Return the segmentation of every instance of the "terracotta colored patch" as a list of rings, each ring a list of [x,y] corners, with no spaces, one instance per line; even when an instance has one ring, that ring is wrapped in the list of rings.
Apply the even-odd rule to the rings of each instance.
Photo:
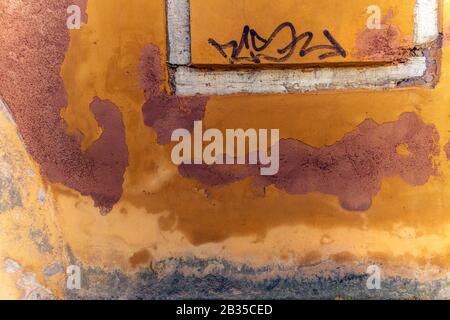
[[[405,44],[405,40],[400,30],[394,25],[388,23],[388,20],[392,18],[393,14],[391,11],[384,19],[382,22],[381,29],[366,29],[358,34],[356,45],[357,53],[353,55],[358,58],[367,58],[375,60],[392,60],[396,61],[405,60],[409,54],[409,49]]]
[[[63,81],[60,76],[60,71],[69,42],[69,31],[66,26],[67,13],[66,9],[73,1],[51,1],[38,0],[30,2],[25,2],[18,6],[8,1],[0,3],[0,22],[2,29],[0,36],[0,55],[2,59],[0,66],[0,92],[10,107],[24,141],[32,157],[40,164],[42,173],[50,182],[63,184],[93,198],[96,206],[105,214],[120,199],[122,192],[123,175],[128,164],[128,153],[125,141],[124,125],[120,111],[110,102],[94,98],[90,107],[103,131],[102,135],[84,154],[81,150],[78,138],[66,134],[64,121],[60,116],[61,109],[68,104]]]
[[[439,154],[438,142],[439,136],[434,126],[424,124],[415,113],[405,113],[395,122],[379,125],[373,121],[367,120],[360,125],[355,131],[347,135],[334,145],[321,148],[313,148],[298,140],[290,139],[280,141],[280,172],[274,176],[259,176],[257,166],[248,166],[238,171],[226,165],[205,166],[201,165],[183,165],[178,168],[183,176],[196,179],[207,185],[215,186],[221,183],[226,184],[254,176],[254,185],[260,187],[272,185],[291,194],[299,195],[315,192],[337,196],[343,208],[353,211],[364,211],[370,208],[373,197],[379,192],[382,179],[391,176],[400,176],[408,183],[415,186],[425,184],[431,176],[437,174],[433,164],[432,157]],[[409,156],[399,155],[396,148],[402,144],[408,145]]]
[[[444,152],[445,150],[448,159],[450,162],[450,142],[448,142],[444,147]]]
[[[159,48],[151,45],[144,48],[141,60],[141,84],[144,90],[147,100],[143,107],[144,120],[146,125],[154,129],[157,133],[157,142],[162,145],[170,143],[172,132],[177,129],[182,128],[192,131],[193,129],[194,121],[204,119],[206,105],[208,100],[207,97],[184,97],[170,96],[160,91],[163,80]]]
[[[158,47],[154,45],[147,45],[142,51],[140,63],[140,82],[141,86],[144,90],[145,97],[148,99],[152,97],[161,95],[161,87],[163,83],[164,79],[163,72],[161,64],[161,55],[160,51]]]
[[[142,265],[148,263],[151,259],[151,255],[149,251],[145,249],[143,249],[135,253],[129,258],[129,262],[132,267],[132,268],[136,268],[137,266]]]

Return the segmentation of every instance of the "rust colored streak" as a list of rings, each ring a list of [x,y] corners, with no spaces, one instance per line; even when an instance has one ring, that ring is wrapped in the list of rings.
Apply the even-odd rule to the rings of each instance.
[[[64,120],[60,117],[61,109],[67,105],[67,97],[60,71],[70,39],[68,30],[66,26],[67,8],[73,2],[68,0],[54,1],[36,0],[14,4],[10,1],[2,2],[0,6],[0,55],[2,59],[0,66],[0,92],[10,107],[24,141],[32,157],[39,163],[43,176],[51,182],[63,184],[93,198],[95,204],[105,214],[120,199],[122,192],[123,175],[128,164],[128,153],[125,141],[125,130],[120,111],[111,102],[93,98],[91,109],[103,130],[102,136],[84,154],[81,150],[79,141],[66,133]]]
[[[152,257],[149,251],[145,249],[143,249],[135,253],[129,258],[129,262],[133,269],[140,265],[143,265],[150,262],[152,258]]]
[[[179,166],[179,171],[181,175],[187,178],[193,178],[207,185],[214,186],[227,185],[239,181],[248,177],[255,176],[259,173],[259,169],[257,166],[227,165],[187,165],[183,164]]]
[[[345,136],[342,140],[331,146],[320,148],[313,148],[298,140],[290,139],[280,141],[280,172],[274,176],[259,176],[258,166],[249,166],[245,169],[238,171],[227,165],[208,166],[204,165],[183,165],[179,167],[180,174],[188,178],[193,178],[207,185],[214,186],[221,184],[227,184],[251,177],[255,178],[254,185],[260,187],[272,185],[290,194],[299,195],[315,192],[331,195],[338,197],[343,208],[352,211],[366,211],[371,207],[372,199],[380,190],[382,179],[387,177],[398,176],[411,185],[415,186],[425,184],[431,176],[437,174],[432,157],[439,154],[438,140],[439,136],[434,126],[424,124],[415,113],[406,113],[401,115],[398,121],[379,125],[373,121],[367,120],[360,125],[355,131]],[[397,146],[405,144],[409,151],[409,156],[403,156],[397,153]]]
[[[141,83],[147,100],[143,106],[144,121],[146,125],[154,129],[157,133],[157,143],[163,145],[171,142],[171,135],[174,130],[182,128],[193,131],[194,121],[204,119],[206,105],[208,100],[207,97],[184,97],[170,96],[160,90],[163,82],[163,72],[161,64],[159,48],[149,44],[143,51],[140,65],[141,71]]]

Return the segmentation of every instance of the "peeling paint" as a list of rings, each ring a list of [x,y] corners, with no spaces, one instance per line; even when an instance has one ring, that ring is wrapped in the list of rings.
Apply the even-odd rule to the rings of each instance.
[[[205,113],[205,109],[208,99],[204,97],[182,97],[170,96],[160,91],[163,81],[160,57],[160,51],[154,46],[150,45],[143,49],[141,64],[141,81],[147,100],[142,109],[144,116],[144,121],[146,125],[155,129],[158,135],[157,142],[160,144],[167,144],[171,142],[171,136],[173,131],[180,128],[184,128],[192,131],[194,126],[194,121],[203,119]]]
[[[32,2],[0,2],[0,51],[0,92],[5,104],[0,103],[0,123],[3,135],[0,141],[0,185],[5,189],[0,202],[5,208],[0,217],[1,298],[57,299],[109,298],[113,299],[274,298],[342,299],[408,298],[449,298],[449,271],[450,149],[449,116],[449,46],[437,38],[435,0],[421,0],[416,3],[429,5],[422,16],[416,14],[415,26],[421,18],[430,28],[417,29],[416,35],[408,34],[394,19],[384,31],[386,48],[396,54],[396,43],[407,36],[422,41],[412,52],[409,61],[370,68],[348,67],[295,70],[289,67],[268,71],[264,68],[244,73],[240,69],[179,67],[174,75],[173,64],[189,64],[190,60],[173,60],[175,53],[190,54],[188,48],[166,46],[166,10],[164,1],[118,0],[77,1],[83,9],[83,28],[69,31],[64,27],[68,1],[37,1]],[[278,176],[261,178],[253,167],[177,167],[170,161],[170,131],[182,127],[190,129],[194,120],[202,120],[207,128],[281,128],[283,166]],[[383,289],[374,293],[365,289],[367,265],[374,263],[383,268]],[[82,290],[67,290],[65,268],[74,263],[82,268]],[[191,77],[175,96],[169,89],[178,76]],[[444,21],[448,20],[450,6],[444,2]],[[270,80],[270,90],[258,81]],[[202,76],[203,82],[188,82]],[[22,141],[32,158],[27,156]]]
[[[23,292],[23,300],[51,300],[55,299],[54,294],[47,288],[41,284],[36,280],[36,275],[33,273],[24,273],[17,281],[17,285]]]
[[[197,179],[207,185],[215,186],[234,182],[250,177],[256,177],[254,186],[265,187],[273,184],[278,188],[292,194],[300,195],[312,192],[318,192],[334,195],[338,197],[343,208],[354,211],[365,211],[370,208],[373,197],[378,193],[382,179],[399,174],[408,183],[412,185],[424,185],[431,176],[437,174],[432,159],[439,154],[439,135],[434,127],[423,123],[416,114],[402,114],[397,122],[380,125],[368,120],[361,124],[357,130],[347,135],[340,141],[333,146],[315,149],[293,139],[280,141],[280,172],[273,177],[258,177],[258,168],[237,170],[226,165],[207,166],[191,165],[180,165],[180,173],[185,177]],[[397,154],[397,145],[406,144],[411,153],[407,158]]]
[[[57,274],[61,274],[65,273],[65,271],[64,267],[61,263],[57,262],[55,262],[45,267],[42,271],[43,272],[46,279],[47,279]]]
[[[41,166],[42,174],[52,183],[64,183],[86,195],[92,196],[100,210],[104,213],[108,212],[121,196],[123,176],[127,163],[128,154],[124,140],[124,129],[120,113],[112,103],[96,98],[92,99],[91,108],[104,130],[102,137],[94,144],[86,154],[82,152],[79,142],[76,137],[66,133],[64,123],[60,115],[61,110],[67,103],[66,92],[60,74],[61,66],[64,60],[64,56],[69,44],[69,31],[66,26],[66,9],[70,2],[64,1],[45,5],[44,1],[35,1],[16,8],[6,2],[0,21],[6,29],[17,28],[21,32],[13,33],[3,33],[0,39],[5,45],[0,46],[0,51],[6,58],[0,66],[0,91],[10,107],[29,152]],[[34,25],[40,25],[45,32],[34,33]],[[29,10],[38,12],[31,17],[26,14]],[[34,10],[41,7],[48,7],[49,10]],[[24,37],[30,40],[26,42],[20,41]],[[22,91],[21,95],[14,94],[18,90]]]
[[[30,239],[34,242],[38,249],[41,253],[47,253],[51,254],[53,252],[53,248],[51,244],[50,245],[49,237],[46,231],[42,230],[36,229],[32,227],[29,231],[29,235]]]
[[[4,264],[5,270],[7,273],[14,273],[19,272],[22,268],[20,264],[12,259],[8,258],[4,260]]]
[[[411,49],[413,46],[412,41],[412,37],[408,40],[395,25],[389,24],[389,20],[395,15],[392,10],[387,13],[386,17],[382,21],[381,29],[365,29],[358,34],[356,45],[357,47],[357,51],[354,55],[361,58],[364,57],[375,60],[386,59],[399,62],[402,61],[406,61],[411,54]]]

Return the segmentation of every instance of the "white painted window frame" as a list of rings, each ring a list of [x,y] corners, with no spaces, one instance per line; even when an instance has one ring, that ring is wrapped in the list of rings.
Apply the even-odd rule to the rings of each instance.
[[[384,89],[395,88],[399,84],[410,80],[423,78],[427,72],[427,60],[425,56],[412,57],[404,63],[394,65],[369,67],[311,68],[302,67],[287,69],[261,69],[217,70],[191,67],[190,4],[190,0],[166,0],[168,62],[171,69],[171,84],[173,92],[180,96],[209,95],[254,94],[268,94],[306,92],[325,90],[365,89]],[[414,43],[416,48],[426,48],[439,39],[439,0],[416,0],[415,9]]]

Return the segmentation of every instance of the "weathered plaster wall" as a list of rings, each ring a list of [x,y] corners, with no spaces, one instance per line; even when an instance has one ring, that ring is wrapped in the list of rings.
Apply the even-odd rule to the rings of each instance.
[[[292,64],[343,62],[379,62],[397,60],[406,51],[414,46],[414,14],[415,0],[379,0],[375,2],[370,0],[354,0],[350,2],[346,2],[331,0],[320,0],[313,2],[300,2],[293,0],[283,0],[282,5],[275,5],[269,0],[250,1],[228,0],[212,0],[209,6],[205,6],[202,0],[190,0],[191,33],[192,43],[192,63],[197,65],[202,64],[225,64],[229,62],[218,54],[215,46],[207,45],[209,39],[213,38],[223,44],[231,40],[239,42],[243,28],[246,24],[257,33],[266,38],[272,34],[271,43],[265,50],[258,52],[270,57],[279,58],[285,56],[276,51],[277,47],[283,48],[292,35],[291,28],[284,28],[275,34],[276,27],[285,22],[291,23],[297,36],[305,32],[313,32],[312,45],[329,45],[323,35],[324,29],[331,31],[332,35],[345,50],[347,54],[344,60],[340,53],[325,60],[318,59],[320,55],[328,51],[302,56],[294,54],[285,62]],[[361,10],[375,4],[380,8],[382,15],[382,22],[390,26],[374,31],[363,27],[367,25],[367,15],[359,14]],[[275,63],[262,57],[260,63],[265,64]],[[252,63],[252,59],[234,62],[247,64]],[[243,56],[249,56],[248,48],[243,48]],[[263,41],[254,41],[259,46],[263,46]]]
[[[5,106],[1,102],[0,125],[2,134],[0,141],[0,182],[2,193],[0,204],[0,299],[46,299],[62,296],[65,273],[63,254],[63,242],[57,225],[51,191],[47,189],[39,174],[38,168],[27,153]]]
[[[441,77],[435,88],[417,86],[383,91],[355,91],[300,94],[191,97],[169,96],[164,6],[163,0],[88,0],[82,29],[69,31],[65,25],[69,0],[24,2],[8,0],[0,2],[0,92],[18,128],[4,114],[0,116],[1,132],[0,183],[3,187],[0,202],[0,298],[38,297],[92,297],[111,298],[224,297],[449,297],[447,279],[450,266],[450,166],[448,153],[450,137],[450,87],[448,34],[444,34]],[[200,118],[208,128],[281,128],[283,161],[280,174],[270,179],[255,178],[251,169],[229,173],[226,168],[178,168],[171,163],[168,133],[180,126],[189,127]],[[382,291],[366,291],[364,272],[372,262],[381,265],[385,284]],[[82,267],[83,288],[79,291],[65,290],[64,268],[71,263]],[[449,26],[450,3],[443,1],[444,25]]]

